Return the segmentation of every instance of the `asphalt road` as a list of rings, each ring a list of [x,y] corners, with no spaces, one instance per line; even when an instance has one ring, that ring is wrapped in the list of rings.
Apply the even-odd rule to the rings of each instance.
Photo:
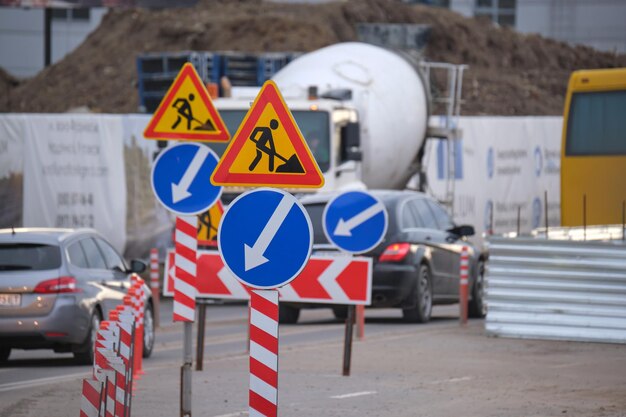
[[[425,325],[404,324],[397,310],[368,310],[365,340],[355,341],[351,377],[341,377],[344,326],[335,320],[329,310],[305,310],[299,325],[280,325],[279,415],[304,417],[341,416],[486,416],[503,417],[526,416],[626,416],[626,347],[619,345],[594,344],[489,338],[484,335],[482,320],[475,320],[465,327],[458,326],[457,306],[435,308],[433,321]],[[208,307],[204,371],[193,374],[193,416],[230,417],[247,416],[248,375],[246,347],[247,308],[241,305]],[[80,403],[80,379],[89,375],[90,367],[73,365],[70,355],[56,355],[45,352],[17,352],[11,356],[8,366],[0,368],[0,417],[16,416],[27,417],[78,415]],[[182,362],[181,325],[168,323],[172,311],[166,308],[162,311],[163,327],[159,332],[153,357],[144,362],[145,374],[138,382],[133,405],[133,416],[177,416],[179,412],[179,369]]]
[[[75,378],[82,378],[90,372],[92,367],[74,364],[73,355],[65,353],[60,354],[45,350],[13,350],[7,364],[0,368],[0,404],[3,404],[3,394],[28,387],[43,386]],[[247,346],[247,306],[242,304],[207,305],[204,359],[245,353]],[[323,341],[343,343],[344,337],[345,325],[334,318],[330,309],[313,309],[302,311],[298,325],[281,325],[281,347],[285,347]],[[172,305],[170,300],[165,300],[161,307],[160,316],[161,325],[157,332],[154,353],[145,363],[145,367],[159,367],[165,364],[175,363],[182,355],[182,325],[172,323]],[[367,332],[373,334],[407,326],[401,319],[401,311],[391,310],[368,311],[368,321]],[[436,311],[430,326],[446,322],[456,322],[456,307],[439,307]],[[195,339],[198,331],[194,328],[194,358],[196,352]]]

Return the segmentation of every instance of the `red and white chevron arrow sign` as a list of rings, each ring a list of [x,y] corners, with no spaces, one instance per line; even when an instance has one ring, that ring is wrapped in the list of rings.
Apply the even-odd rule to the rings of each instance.
[[[300,275],[289,284],[278,289],[281,301],[353,305],[370,305],[371,301],[372,271],[372,259],[365,257],[333,256],[319,256],[313,255],[310,259]],[[197,297],[240,300],[246,300],[250,298],[249,288],[241,284],[228,270],[224,265],[217,251],[197,251]],[[168,253],[165,266],[167,273],[164,288],[164,295],[173,296],[174,258],[173,251]]]

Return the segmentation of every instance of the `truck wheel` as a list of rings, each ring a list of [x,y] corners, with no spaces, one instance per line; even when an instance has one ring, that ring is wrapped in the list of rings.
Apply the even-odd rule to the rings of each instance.
[[[348,307],[342,306],[338,306],[332,308],[334,316],[336,319],[344,321],[347,319],[348,313]]]
[[[414,304],[413,307],[403,309],[403,319],[408,322],[425,323],[429,321],[432,311],[432,288],[429,267],[425,264],[420,264],[418,271],[417,281],[412,294]]]
[[[477,273],[472,290],[472,299],[468,305],[468,315],[472,318],[485,318],[487,311],[487,307],[485,297],[485,265],[484,260],[480,259],[477,264]]]
[[[97,333],[100,326],[101,319],[100,314],[98,310],[95,310],[91,317],[91,322],[86,341],[74,352],[74,357],[76,361],[82,364],[90,365],[94,363],[94,354],[95,342],[97,337]]]
[[[3,363],[7,362],[11,352],[11,348],[9,347],[0,347],[0,363]]]
[[[283,305],[279,305],[279,323],[290,324],[294,324],[298,321],[300,313],[300,309],[295,307]]]
[[[155,334],[153,312],[153,308],[151,303],[148,303],[144,313],[144,323],[143,346],[143,358],[147,358],[151,356],[153,349],[155,341]]]

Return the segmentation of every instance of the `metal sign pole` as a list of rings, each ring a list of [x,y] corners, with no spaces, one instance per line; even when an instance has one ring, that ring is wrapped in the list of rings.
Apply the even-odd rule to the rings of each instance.
[[[363,305],[357,305],[356,308],[357,331],[357,339],[360,340],[364,340],[365,336],[364,334],[365,316],[365,306]]]
[[[192,336],[192,322],[184,322],[184,334],[183,357],[183,364],[181,374],[181,417],[191,417],[192,403],[191,405],[192,395]]]
[[[203,371],[203,356],[205,344],[205,338],[206,316],[206,302],[196,302],[199,306],[198,311],[198,324],[196,350],[196,371]]]
[[[353,334],[353,330],[355,318],[355,305],[348,306],[348,312],[346,320],[345,334],[344,349],[343,372],[343,376],[350,376],[351,362],[352,346]]]

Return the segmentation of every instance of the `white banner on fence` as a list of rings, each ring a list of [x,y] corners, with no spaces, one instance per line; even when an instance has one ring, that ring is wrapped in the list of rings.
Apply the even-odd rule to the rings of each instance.
[[[21,115],[0,115],[0,227],[5,226],[22,226],[22,220],[23,170],[23,150],[24,122],[25,116]]]
[[[172,238],[175,217],[170,214],[157,200],[152,189],[150,176],[153,162],[158,150],[157,141],[144,139],[143,132],[151,119],[151,115],[140,115],[124,115],[123,120],[124,157],[128,198],[127,205],[126,242],[126,253],[131,257],[139,257],[144,256],[147,248],[155,247],[160,249],[161,256],[165,256],[165,250],[172,245]]]
[[[147,247],[168,247],[172,220],[155,200],[148,182],[157,141],[145,141],[141,135],[150,116],[146,115],[9,114],[0,116],[0,209],[5,216],[0,216],[1,225],[94,227],[110,239],[119,250],[132,257],[143,256]],[[461,117],[459,124],[464,138],[459,142],[429,141],[424,159],[428,171],[429,193],[441,200],[447,199],[447,190],[454,190],[453,214],[457,223],[474,224],[478,236],[490,228],[492,216],[494,234],[516,230],[518,208],[520,212],[520,228],[523,233],[544,225],[544,191],[548,194],[549,226],[560,226],[560,150],[562,118],[558,117]],[[449,163],[454,163],[455,182],[448,181]],[[447,158],[451,146],[457,150],[455,158]]]
[[[519,209],[520,232],[525,233],[545,225],[545,192],[548,197],[548,221],[550,226],[560,226],[560,160],[562,117],[461,117],[459,123],[464,138],[456,144],[443,141],[429,141],[424,161],[428,174],[429,192],[439,200],[446,200],[446,190],[450,188],[448,163],[454,163],[454,200],[453,215],[458,224],[470,224],[474,226],[478,236],[492,228],[494,233],[517,231]],[[450,147],[456,146],[454,158],[449,158]]]
[[[23,225],[29,227],[37,226],[48,227],[92,227],[104,234],[121,253],[124,249],[126,224],[126,188],[122,138],[123,132],[121,116],[107,115],[48,115],[39,114],[29,116],[24,131],[24,184]]]

